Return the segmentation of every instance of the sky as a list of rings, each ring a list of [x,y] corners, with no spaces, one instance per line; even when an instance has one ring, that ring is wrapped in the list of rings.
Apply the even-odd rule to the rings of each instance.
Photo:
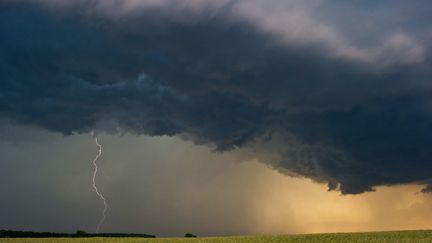
[[[427,0],[403,1],[268,0],[144,0],[2,0],[0,4],[0,192],[0,228],[45,231],[94,231],[101,214],[102,204],[92,188],[93,160],[98,151],[92,136],[97,136],[103,147],[97,184],[109,203],[106,221],[100,230],[104,232],[139,232],[167,236],[180,236],[187,232],[206,235],[273,234],[414,229],[430,228],[432,179],[431,147],[432,143],[432,87],[429,80],[432,73],[430,45],[432,34],[428,19],[432,4]]]

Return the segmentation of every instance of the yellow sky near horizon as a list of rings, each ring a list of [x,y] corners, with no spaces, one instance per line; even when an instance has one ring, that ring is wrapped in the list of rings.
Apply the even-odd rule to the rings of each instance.
[[[254,203],[255,212],[258,219],[255,231],[259,234],[283,234],[287,232],[298,233],[343,232],[372,231],[401,230],[432,229],[432,195],[421,193],[422,186],[414,185],[406,185],[387,187],[378,187],[375,192],[369,192],[358,195],[343,195],[335,191],[328,192],[326,185],[318,184],[306,179],[288,177],[257,162],[252,162],[247,165],[254,168],[265,183],[261,186],[262,190]]]

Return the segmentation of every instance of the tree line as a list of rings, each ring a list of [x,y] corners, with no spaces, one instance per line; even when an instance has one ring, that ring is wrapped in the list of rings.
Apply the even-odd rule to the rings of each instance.
[[[143,234],[121,233],[88,233],[84,231],[80,230],[70,234],[66,233],[43,232],[22,231],[4,230],[0,230],[0,238],[62,238],[85,237],[132,237],[151,238],[155,238],[155,235]]]

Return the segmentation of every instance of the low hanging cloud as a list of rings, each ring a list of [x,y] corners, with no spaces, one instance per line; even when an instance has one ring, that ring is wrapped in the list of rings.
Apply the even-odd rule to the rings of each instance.
[[[402,0],[373,5],[352,1],[340,5],[331,1],[255,1],[207,1],[203,0],[149,1],[89,1],[20,0],[0,2],[0,117],[4,122],[37,125],[43,128],[68,134],[96,131],[158,135],[177,135],[201,144],[207,144],[221,151],[245,148],[256,148],[256,153],[274,152],[278,155],[264,161],[282,171],[328,184],[330,190],[339,190],[345,194],[355,194],[373,190],[374,186],[415,183],[428,185],[424,191],[430,191],[432,131],[429,40],[431,35],[429,26],[419,23],[428,13],[409,9]],[[365,22],[339,21],[348,13]],[[419,1],[417,8],[430,9],[432,4],[426,1]],[[407,9],[403,20],[399,14],[401,7]]]

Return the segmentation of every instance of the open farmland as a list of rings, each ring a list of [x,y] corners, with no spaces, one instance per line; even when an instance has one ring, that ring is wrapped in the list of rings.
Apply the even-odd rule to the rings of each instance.
[[[432,242],[432,231],[399,231],[395,232],[384,232],[362,233],[347,233],[325,234],[296,235],[276,236],[248,236],[226,237],[185,238],[158,238],[154,239],[138,238],[14,238],[6,238],[0,239],[0,242],[9,243],[46,243],[67,242],[76,243],[74,242],[95,243],[112,243],[116,242],[123,243],[169,243],[181,243],[185,242],[208,243],[226,243],[230,242],[239,243],[247,243],[251,242],[262,243],[270,242],[305,243],[315,243],[330,242],[334,243],[341,242],[363,242],[386,243],[404,243],[411,242],[415,243],[428,242]]]

